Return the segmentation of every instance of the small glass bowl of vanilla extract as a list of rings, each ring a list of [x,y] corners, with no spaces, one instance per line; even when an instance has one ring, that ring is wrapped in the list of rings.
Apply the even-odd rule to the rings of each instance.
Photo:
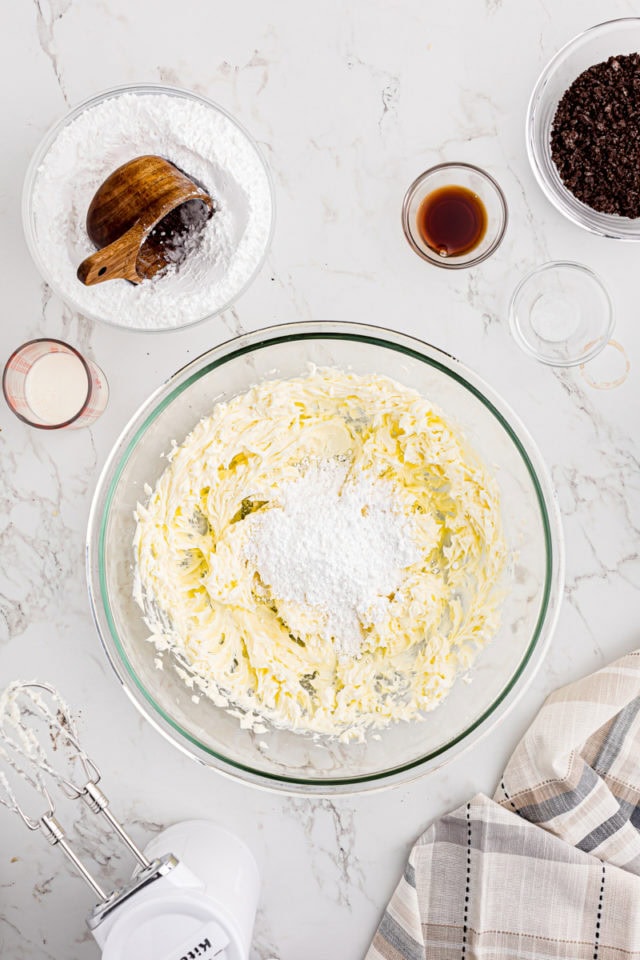
[[[447,269],[459,269],[473,266],[485,260],[497,249],[504,235],[508,219],[508,210],[505,196],[495,179],[478,167],[464,163],[443,163],[428,169],[411,184],[405,196],[402,209],[402,222],[405,235],[410,245],[419,256],[433,264]]]

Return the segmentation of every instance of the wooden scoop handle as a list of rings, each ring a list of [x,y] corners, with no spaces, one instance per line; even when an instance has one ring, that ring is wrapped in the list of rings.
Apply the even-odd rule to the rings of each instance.
[[[138,285],[142,280],[136,269],[136,264],[140,248],[145,232],[145,227],[139,222],[133,225],[127,232],[110,244],[104,247],[88,257],[80,264],[77,270],[78,279],[86,285],[93,285],[114,279],[125,279]]]

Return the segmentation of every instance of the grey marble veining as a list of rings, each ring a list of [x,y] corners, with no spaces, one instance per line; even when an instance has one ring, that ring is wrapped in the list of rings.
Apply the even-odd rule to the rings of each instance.
[[[432,819],[479,790],[490,792],[513,746],[548,691],[640,644],[640,443],[638,434],[640,329],[637,319],[637,247],[590,236],[564,221],[543,198],[528,167],[522,133],[527,100],[539,72],[550,56],[576,32],[601,20],[638,13],[631,0],[572,0],[552,6],[542,0],[428,3],[423,0],[359,0],[308,5],[286,0],[230,6],[160,0],[37,0],[17,4],[4,0],[11,33],[0,67],[5,91],[3,169],[0,187],[0,254],[3,264],[2,360],[24,339],[46,334],[66,339],[97,359],[112,387],[108,410],[92,429],[56,436],[29,430],[0,405],[0,680],[37,675],[55,682],[80,713],[84,739],[103,769],[105,790],[139,844],[175,820],[209,816],[242,835],[256,853],[263,879],[252,960],[358,960],[363,954],[412,842]],[[268,324],[320,319],[364,321],[418,335],[467,362],[506,399],[530,430],[550,467],[563,515],[567,554],[566,597],[551,649],[531,687],[502,724],[462,759],[404,787],[361,797],[308,800],[258,792],[203,770],[160,738],[126,700],[102,653],[90,615],[84,580],[84,537],[90,501],[102,463],[125,422],[154,386],[215,343]],[[236,115],[258,140],[272,168],[277,194],[276,233],[267,262],[252,288],[224,316],[189,330],[156,336],[113,329],[76,316],[41,282],[21,236],[20,193],[28,159],[44,131],[72,105],[108,86],[140,80],[162,80],[203,92]],[[615,302],[617,343],[590,366],[595,382],[615,381],[630,363],[627,379],[613,389],[594,389],[579,369],[553,372],[522,355],[510,337],[506,316],[509,295],[522,274],[551,257],[579,260],[599,272]],[[0,955],[15,960],[91,960],[99,954],[83,923],[92,896],[56,851],[0,810]],[[399,225],[404,189],[422,169],[441,160],[466,160],[489,168],[509,199],[510,224],[496,256],[472,271],[439,271],[410,252]],[[81,814],[74,834],[79,849],[111,885],[129,876],[131,860],[89,813]]]

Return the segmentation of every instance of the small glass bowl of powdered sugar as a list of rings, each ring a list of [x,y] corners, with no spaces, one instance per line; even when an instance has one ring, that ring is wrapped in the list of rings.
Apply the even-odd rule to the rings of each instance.
[[[49,131],[37,148],[26,175],[23,196],[23,221],[27,243],[33,258],[48,285],[72,307],[88,318],[135,330],[158,331],[187,327],[225,311],[254,280],[265,260],[273,233],[274,193],[270,172],[254,140],[225,110],[200,95],[161,84],[116,87],[79,105]],[[86,287],[76,276],[78,264],[96,250],[86,231],[86,214],[96,190],[115,169],[135,157],[148,154],[164,156],[205,188],[214,200],[215,211],[185,256],[139,286],[120,279]]]

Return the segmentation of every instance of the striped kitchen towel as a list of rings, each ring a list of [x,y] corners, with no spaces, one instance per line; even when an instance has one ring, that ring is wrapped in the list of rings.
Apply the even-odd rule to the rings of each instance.
[[[521,960],[629,960],[640,955],[640,649],[592,675],[551,694],[513,754],[493,799],[480,795],[430,826],[415,844],[401,880],[380,924],[365,960]]]

